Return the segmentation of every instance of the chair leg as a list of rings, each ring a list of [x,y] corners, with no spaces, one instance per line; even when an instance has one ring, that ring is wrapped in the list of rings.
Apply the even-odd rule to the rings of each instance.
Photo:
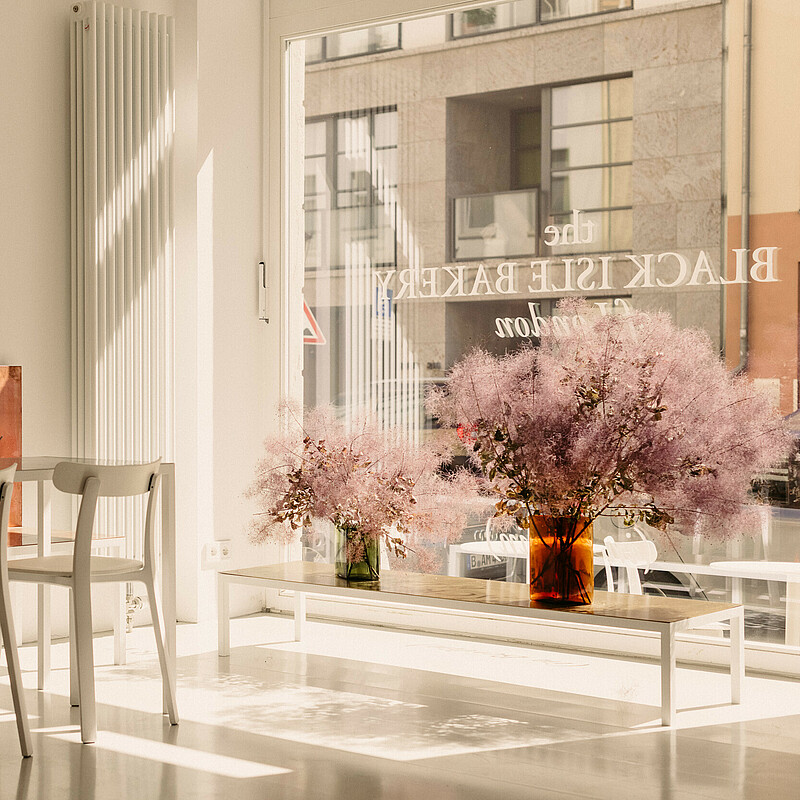
[[[127,599],[126,590],[127,584],[121,582],[116,589],[115,594],[115,602],[116,606],[115,610],[113,623],[114,641],[114,665],[124,665],[127,663],[126,656],[126,604]]]
[[[11,609],[8,583],[3,580],[0,599],[0,631],[5,648],[13,702],[16,717],[19,740],[23,757],[28,757],[32,755],[32,743],[25,703],[23,686],[12,613]]]
[[[70,590],[75,622],[75,646],[79,697],[80,702],[81,741],[85,743],[95,743],[97,730],[93,652],[91,597],[91,588],[88,581],[75,584]]]
[[[78,680],[78,673],[76,649],[76,640],[74,607],[70,600],[69,604],[69,623],[68,636],[69,658],[69,677],[70,705],[77,708],[80,704],[80,700]]]
[[[161,670],[168,716],[171,724],[175,725],[179,723],[179,718],[176,701],[175,677],[172,672],[165,648],[165,629],[164,622],[152,574],[142,580],[145,584],[150,605],[153,627]]]

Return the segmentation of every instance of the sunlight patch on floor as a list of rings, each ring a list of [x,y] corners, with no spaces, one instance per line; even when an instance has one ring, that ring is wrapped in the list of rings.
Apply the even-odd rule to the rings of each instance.
[[[107,731],[99,731],[93,747],[119,753],[126,756],[139,758],[231,778],[249,779],[288,773],[290,770],[270,765],[156,741]],[[53,734],[55,738],[81,745],[80,732]]]

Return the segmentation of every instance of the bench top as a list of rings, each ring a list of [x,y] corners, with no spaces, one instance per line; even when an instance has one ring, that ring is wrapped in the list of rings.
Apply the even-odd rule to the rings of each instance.
[[[715,615],[727,618],[726,612],[740,607],[739,605],[699,600],[595,591],[592,605],[566,606],[531,602],[528,584],[407,572],[396,570],[382,571],[379,583],[348,582],[335,576],[334,565],[299,561],[243,569],[222,571],[222,575],[254,581],[262,580],[273,586],[322,594],[371,595],[376,599],[393,602],[430,600],[432,605],[457,606],[486,606],[485,613],[494,613],[500,607],[508,612],[539,611],[535,616],[561,618],[565,615],[580,615],[596,624],[628,621],[632,623],[673,624]]]

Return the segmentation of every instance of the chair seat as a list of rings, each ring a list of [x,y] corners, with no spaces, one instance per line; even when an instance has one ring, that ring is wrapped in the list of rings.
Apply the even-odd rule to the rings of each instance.
[[[43,574],[61,577],[71,577],[73,569],[73,559],[71,555],[55,555],[49,556],[10,560],[8,571],[10,579],[17,573],[27,574]],[[143,569],[143,563],[139,560],[123,558],[99,556],[92,556],[90,560],[92,575],[105,576],[135,572]]]

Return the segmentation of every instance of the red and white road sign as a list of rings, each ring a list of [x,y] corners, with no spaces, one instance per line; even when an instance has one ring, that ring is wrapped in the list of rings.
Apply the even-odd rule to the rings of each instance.
[[[317,345],[325,345],[327,341],[319,326],[317,320],[305,301],[304,302],[304,308],[305,322],[303,334],[303,340],[304,344]]]

